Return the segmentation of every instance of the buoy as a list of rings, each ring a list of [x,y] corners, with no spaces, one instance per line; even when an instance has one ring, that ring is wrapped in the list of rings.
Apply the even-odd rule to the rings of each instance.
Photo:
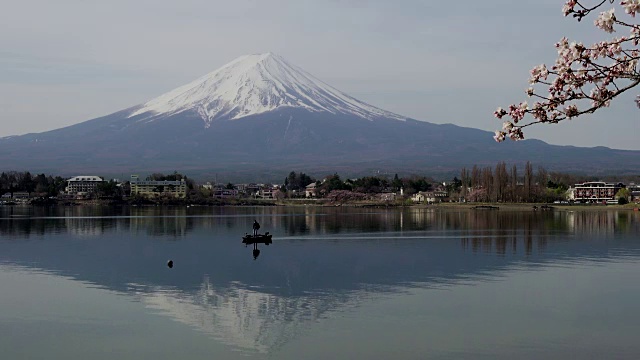
[[[169,260],[167,264],[168,267],[171,268],[173,267],[173,261],[171,260]]]

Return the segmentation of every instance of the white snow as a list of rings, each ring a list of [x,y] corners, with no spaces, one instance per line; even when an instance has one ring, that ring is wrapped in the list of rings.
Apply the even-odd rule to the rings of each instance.
[[[324,296],[282,296],[261,292],[257,289],[249,289],[238,281],[223,288],[213,286],[210,279],[205,276],[200,288],[190,291],[133,283],[129,283],[129,291],[145,306],[210,335],[221,342],[239,349],[252,350],[261,353],[270,353],[300,335],[302,330],[314,323],[326,320],[361,305],[363,299],[372,299],[371,295],[366,295],[364,290],[350,292],[346,294],[328,294]]]
[[[154,115],[172,115],[188,110],[194,110],[200,115],[207,125],[216,118],[239,119],[248,116],[263,113],[285,107],[301,108],[314,112],[327,112],[335,114],[348,114],[371,120],[381,117],[403,120],[407,118],[380,109],[353,98],[324,83],[298,67],[287,63],[281,56],[271,53],[242,56],[214,71],[190,83],[162,95],[146,103],[128,116],[131,117],[148,113]]]

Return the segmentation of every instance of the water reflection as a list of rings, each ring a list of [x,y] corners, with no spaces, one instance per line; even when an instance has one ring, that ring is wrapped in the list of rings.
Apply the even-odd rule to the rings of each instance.
[[[326,235],[352,233],[373,233],[454,230],[471,234],[480,230],[490,230],[495,235],[505,235],[500,231],[521,230],[528,234],[532,228],[540,236],[561,232],[590,236],[603,236],[638,230],[638,212],[625,210],[607,211],[563,211],[545,212],[523,211],[474,211],[470,210],[444,211],[433,209],[378,210],[311,207],[248,208],[237,207],[223,208],[173,207],[95,207],[85,206],[45,208],[0,206],[0,234],[25,237],[43,235],[54,232],[66,232],[71,234],[99,236],[105,232],[129,231],[138,234],[143,233],[152,236],[184,237],[197,228],[220,228],[233,229],[238,227],[238,218],[257,216],[280,236]]]
[[[215,286],[209,276],[205,276],[199,288],[189,291],[137,284],[130,284],[130,293],[150,308],[208,334],[230,346],[240,349],[264,353],[272,352],[296,337],[303,335],[309,324],[331,316],[335,311],[343,311],[356,306],[367,296],[363,291],[350,293],[317,293],[294,297],[280,296],[247,287],[239,283],[233,283],[226,287]]]
[[[640,214],[626,211],[565,212],[441,211],[430,209],[383,210],[371,209],[341,209],[310,207],[282,208],[147,208],[97,209],[76,207],[44,209],[0,209],[0,263],[41,269],[133,297],[152,309],[199,330],[230,346],[266,354],[281,347],[313,325],[378,298],[405,292],[415,288],[440,288],[462,283],[477,283],[494,279],[513,268],[542,266],[589,259],[612,262],[618,257],[637,259],[640,252]],[[256,262],[249,257],[238,235],[248,230],[256,217],[273,235],[275,246]],[[167,269],[167,258],[176,262],[173,268]]]

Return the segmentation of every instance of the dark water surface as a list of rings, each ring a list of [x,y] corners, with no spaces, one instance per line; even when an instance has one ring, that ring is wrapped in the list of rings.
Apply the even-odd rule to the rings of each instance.
[[[265,207],[185,208],[138,207],[126,208],[62,207],[54,208],[0,207],[0,348],[5,359],[211,359],[215,358],[332,359],[640,359],[640,213],[631,211],[493,211],[414,209],[371,209],[303,207]],[[260,256],[254,261],[251,248],[241,244],[241,235],[250,231],[254,218],[275,237],[272,246],[260,245]],[[173,260],[175,267],[168,269],[167,260]]]

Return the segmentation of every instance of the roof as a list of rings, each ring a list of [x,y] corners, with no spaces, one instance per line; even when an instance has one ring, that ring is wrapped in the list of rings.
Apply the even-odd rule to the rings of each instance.
[[[86,176],[77,176],[67,180],[68,181],[78,181],[76,182],[83,181],[91,181],[100,182],[104,181],[101,177],[97,176],[88,176],[84,175]]]

